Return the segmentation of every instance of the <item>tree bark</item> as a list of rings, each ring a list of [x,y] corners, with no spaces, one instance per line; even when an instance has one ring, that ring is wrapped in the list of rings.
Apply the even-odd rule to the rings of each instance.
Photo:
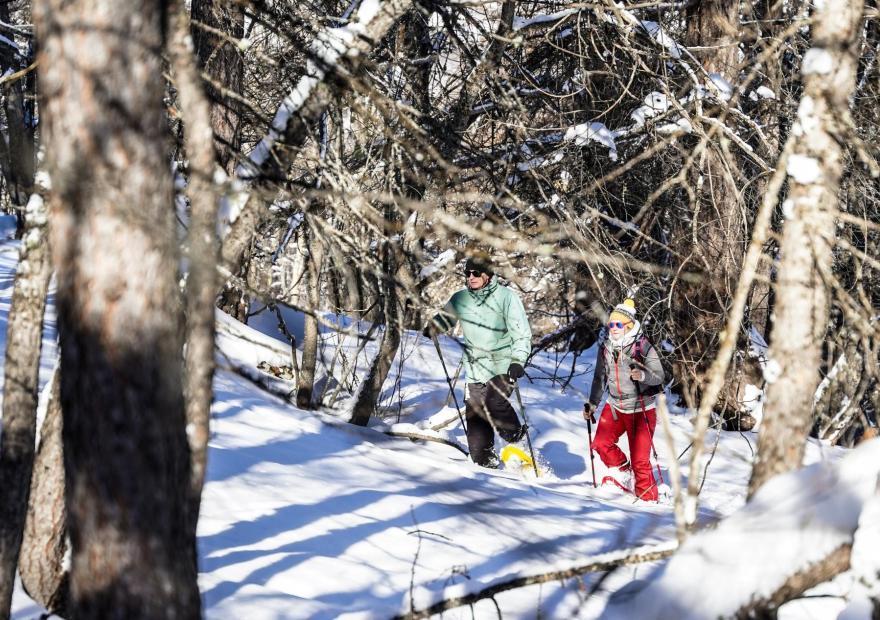
[[[216,164],[212,140],[212,110],[202,89],[189,34],[189,24],[184,3],[179,0],[172,3],[172,23],[169,51],[176,80],[182,119],[184,124],[185,146],[190,166],[187,193],[190,200],[190,218],[187,238],[189,271],[187,277],[185,297],[186,317],[185,385],[187,433],[190,452],[189,519],[193,537],[197,526],[202,488],[204,483],[209,435],[210,409],[213,395],[212,384],[215,366],[214,351],[215,324],[214,307],[217,291],[216,265],[219,258],[219,240],[217,236],[218,195],[211,180]]]
[[[0,487],[3,493],[3,500],[0,504],[0,620],[9,617],[16,566],[21,545],[35,451],[36,415],[39,381],[39,370],[44,312],[52,267],[48,241],[46,210],[41,196],[33,194],[28,204],[24,237],[21,241],[20,256],[13,287],[11,306],[7,321],[2,413],[2,433],[0,437]]]
[[[758,618],[775,618],[777,609],[787,602],[797,598],[808,590],[822,583],[829,581],[850,568],[851,544],[843,544],[823,559],[788,577],[784,583],[771,594],[751,601],[748,605],[742,607],[733,617],[737,620],[746,620]]]
[[[701,47],[693,54],[707,72],[713,72],[729,78],[737,75],[739,63],[739,3],[732,0],[702,0],[689,5],[687,11],[687,31],[686,36],[688,44]]]
[[[317,318],[314,314],[306,314],[304,318],[304,326],[303,349],[299,372],[297,376],[297,387],[296,402],[298,407],[308,409],[312,408],[312,401],[317,360],[319,329]],[[323,243],[312,226],[308,225],[306,234],[300,239],[309,246],[303,250],[308,254],[306,259],[304,283],[308,306],[312,313],[317,313],[320,308],[320,298],[321,276],[323,261]]]
[[[65,493],[62,439],[62,413],[60,403],[60,374],[56,369],[52,379],[45,418],[40,430],[40,442],[34,463],[27,517],[19,562],[19,571],[24,589],[33,600],[49,611],[63,617],[68,617],[69,574],[64,559],[68,552],[67,515],[65,504]]]
[[[35,83],[33,71],[29,71],[5,86],[4,110],[6,117],[7,142],[0,146],[4,155],[3,170],[7,184],[7,190],[13,203],[20,208],[26,205],[33,190],[34,182],[36,155],[34,103]],[[0,70],[16,72],[23,70],[22,59],[18,58],[11,45],[2,44],[0,48]],[[0,20],[7,25],[13,22],[10,9],[12,3],[4,2],[0,4]],[[14,38],[13,34],[7,33],[10,39]]]
[[[191,36],[198,63],[208,77],[207,91],[210,99],[209,122],[213,130],[215,148],[221,167],[228,173],[232,173],[240,151],[241,137],[239,104],[231,97],[222,95],[221,88],[235,94],[241,95],[244,70],[242,53],[236,42],[244,36],[244,4],[236,0],[193,0],[191,7],[192,15]]]
[[[51,239],[57,276],[66,495],[71,543],[70,613],[76,618],[199,618],[200,602],[193,562],[195,541],[186,519],[189,466],[182,381],[182,312],[177,285],[178,257],[172,207],[173,189],[168,169],[162,56],[167,15],[165,3],[155,0],[118,3],[112,0],[40,0],[33,9],[42,46],[39,63],[45,96],[42,107],[48,167],[53,183]]]
[[[761,63],[764,85],[774,93],[775,98],[761,98],[757,113],[766,140],[759,152],[766,162],[778,160],[783,142],[781,115],[781,101],[783,90],[783,72],[781,66],[782,51],[780,34],[785,27],[786,11],[791,10],[782,0],[755,0],[752,4],[753,17],[757,25],[757,43],[754,47],[752,62]],[[748,323],[769,343],[770,316],[772,305],[771,274],[771,260],[764,260],[759,271],[764,278],[755,282],[748,306]],[[771,177],[767,174],[760,177],[754,184],[754,194],[759,202],[768,189]]]
[[[235,98],[222,94],[225,92],[241,96],[243,83],[244,65],[242,53],[236,42],[244,36],[244,4],[236,0],[194,0],[191,4],[191,43],[187,46],[194,48],[198,65],[207,77],[205,84],[208,98],[208,123],[213,135],[212,140],[217,162],[228,175],[233,174],[241,149],[241,124],[240,105]],[[220,308],[243,323],[247,323],[248,301],[246,293],[238,287],[230,286],[222,291],[219,303]],[[247,261],[242,257],[234,271],[247,281]],[[197,75],[197,80],[189,84],[202,83],[201,77]],[[198,471],[194,470],[194,480],[199,477]],[[212,217],[216,218],[216,205]],[[197,196],[194,190],[190,197]]]
[[[720,340],[729,312],[729,300],[733,298],[746,249],[746,239],[740,192],[734,180],[737,162],[723,150],[718,127],[707,124],[707,133],[691,172],[693,195],[691,210],[683,221],[690,225],[676,235],[680,255],[689,256],[695,268],[705,274],[704,281],[692,284],[682,283],[676,287],[674,324],[681,347],[675,367],[683,384],[691,374],[697,377],[697,394],[701,392],[710,366],[719,349]],[[694,53],[706,72],[718,74],[734,84],[738,73],[739,3],[731,0],[705,0],[691,4],[687,14],[687,43],[700,49]],[[735,412],[740,408],[736,400],[735,371],[731,368],[727,373],[719,401],[720,409]],[[703,116],[719,115],[723,124],[726,115],[723,108],[702,109]]]
[[[778,274],[775,317],[771,333],[770,364],[776,366],[779,376],[768,388],[756,460],[749,486],[750,497],[769,477],[801,466],[806,437],[811,425],[814,394],[817,386],[822,343],[828,322],[829,282],[824,279],[830,275],[835,215],[838,209],[838,190],[843,167],[843,150],[839,133],[842,124],[839,119],[849,108],[848,98],[855,85],[858,34],[864,5],[862,0],[834,0],[814,7],[812,25],[812,48],[805,57],[803,69],[804,91],[791,137],[793,143],[788,168],[790,194],[782,208],[786,219],[783,230]]]
[[[384,277],[381,284],[383,301],[384,330],[380,348],[361,387],[352,414],[351,423],[366,426],[376,409],[382,386],[389,372],[400,343],[400,327],[397,288],[394,276],[396,269],[395,251],[390,242],[386,241],[384,245]]]

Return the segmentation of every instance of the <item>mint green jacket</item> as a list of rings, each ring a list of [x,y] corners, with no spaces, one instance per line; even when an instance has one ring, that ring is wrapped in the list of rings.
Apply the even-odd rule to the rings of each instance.
[[[468,383],[486,383],[494,376],[507,373],[510,363],[516,362],[524,366],[531,349],[531,331],[523,304],[517,294],[507,287],[498,284],[497,278],[493,275],[488,284],[483,288],[475,291],[465,288],[455,293],[440,313],[434,317],[434,323],[444,331],[452,330],[456,323],[461,323],[464,342],[464,363]]]

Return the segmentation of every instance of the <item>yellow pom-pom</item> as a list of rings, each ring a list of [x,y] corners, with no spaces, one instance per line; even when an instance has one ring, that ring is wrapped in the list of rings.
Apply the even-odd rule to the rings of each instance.
[[[628,298],[616,306],[612,311],[609,318],[610,321],[618,321],[631,323],[635,321],[636,315],[635,303],[633,299]]]

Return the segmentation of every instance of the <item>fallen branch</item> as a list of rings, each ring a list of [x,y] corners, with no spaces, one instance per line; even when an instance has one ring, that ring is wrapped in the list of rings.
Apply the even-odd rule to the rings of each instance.
[[[466,456],[469,456],[469,452],[456,442],[445,438],[411,431],[402,431],[386,430],[382,433],[392,437],[396,437],[405,438],[416,441],[425,441],[443,444],[457,449]]]
[[[455,422],[459,422],[459,416],[457,411],[451,413],[444,419],[438,422],[433,423],[429,428],[433,431],[439,431]]]
[[[594,572],[611,570],[622,566],[657,561],[671,556],[679,546],[675,540],[652,547],[616,551],[598,556],[588,563],[577,567],[535,575],[518,577],[492,585],[479,591],[462,596],[441,601],[421,610],[414,610],[402,615],[395,616],[395,620],[415,620],[432,616],[454,608],[472,604],[484,599],[490,598],[502,592],[528,586],[566,579]]]
[[[237,363],[227,356],[220,348],[215,349],[222,354],[226,361],[226,364],[218,364],[218,369],[230,371],[247,380],[262,390],[291,404],[296,404],[293,395],[295,389],[290,382],[279,379],[262,371],[255,368]]]
[[[739,609],[733,618],[745,620],[757,617],[766,617],[761,613],[775,610],[785,603],[798,597],[808,590],[820,584],[830,580],[839,574],[849,569],[852,545],[848,543],[838,547],[823,559],[790,576],[777,590],[768,596],[753,600]]]

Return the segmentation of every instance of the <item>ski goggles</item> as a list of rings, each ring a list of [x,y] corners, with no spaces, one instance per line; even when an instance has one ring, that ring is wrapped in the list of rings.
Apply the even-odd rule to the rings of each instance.
[[[610,328],[622,329],[631,323],[632,322],[610,321],[606,324]]]

